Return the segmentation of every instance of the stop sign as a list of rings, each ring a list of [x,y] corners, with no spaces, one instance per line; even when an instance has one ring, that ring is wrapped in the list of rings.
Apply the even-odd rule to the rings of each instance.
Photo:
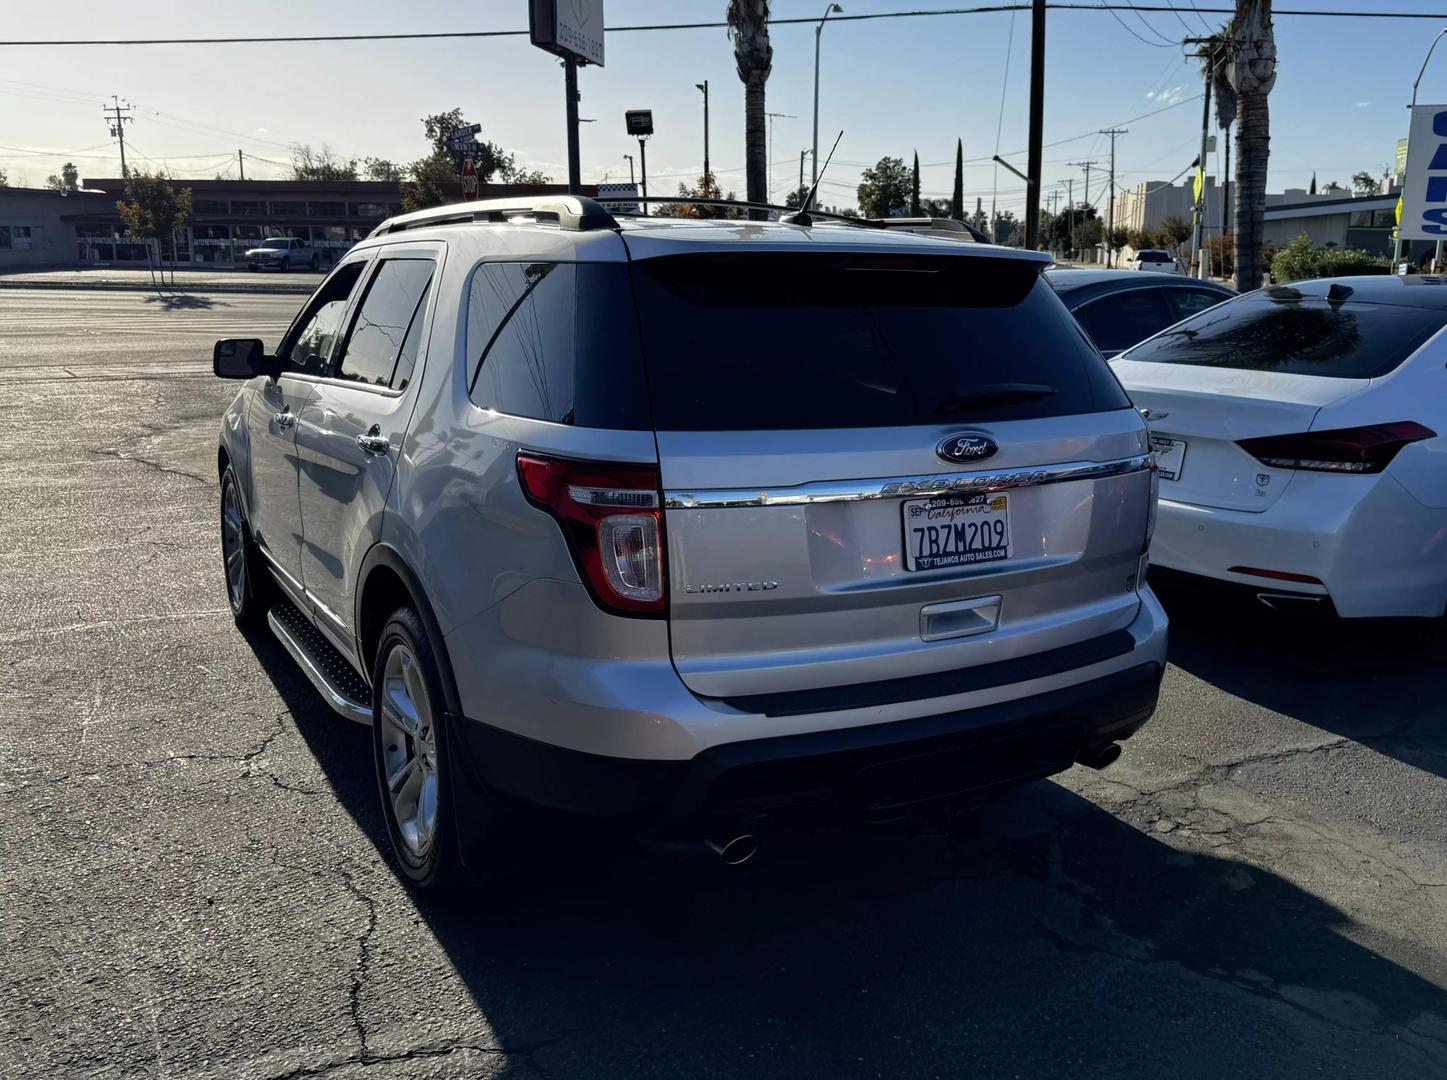
[[[464,158],[462,173],[462,184],[464,199],[469,200],[475,200],[478,196],[478,180],[475,165],[472,157]]]

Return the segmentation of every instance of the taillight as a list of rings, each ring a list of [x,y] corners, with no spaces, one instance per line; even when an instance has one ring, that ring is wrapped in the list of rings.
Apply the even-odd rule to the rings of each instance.
[[[1356,473],[1380,473],[1403,447],[1413,442],[1434,437],[1436,433],[1423,425],[1408,421],[1242,440],[1237,445],[1263,463],[1274,467],[1316,471]]]
[[[665,609],[659,474],[655,467],[576,461],[518,454],[517,467],[523,491],[530,502],[553,516],[559,523],[580,574],[595,600],[607,610],[627,615],[661,615]]]

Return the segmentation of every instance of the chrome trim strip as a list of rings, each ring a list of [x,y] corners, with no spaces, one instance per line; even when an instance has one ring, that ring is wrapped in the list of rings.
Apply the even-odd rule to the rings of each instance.
[[[995,491],[1081,480],[1096,480],[1147,470],[1154,466],[1150,453],[1106,462],[1075,462],[1044,466],[954,474],[942,474],[849,481],[808,483],[769,491],[756,489],[672,490],[665,492],[665,507],[671,509],[815,505],[829,503]]]
[[[346,696],[332,684],[304,647],[287,629],[273,611],[268,611],[268,623],[273,633],[332,709],[343,717],[363,725],[370,726],[373,718],[371,708]]]

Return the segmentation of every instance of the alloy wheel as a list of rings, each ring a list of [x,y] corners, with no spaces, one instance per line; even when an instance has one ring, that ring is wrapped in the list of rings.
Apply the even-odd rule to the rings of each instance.
[[[393,646],[386,659],[381,689],[381,744],[386,788],[398,831],[410,855],[419,859],[428,852],[435,836],[438,813],[437,743],[434,717],[422,670],[413,652],[399,642]]]
[[[223,496],[222,513],[222,543],[229,597],[233,610],[240,611],[245,601],[247,584],[246,579],[245,534],[235,484],[228,482]]]

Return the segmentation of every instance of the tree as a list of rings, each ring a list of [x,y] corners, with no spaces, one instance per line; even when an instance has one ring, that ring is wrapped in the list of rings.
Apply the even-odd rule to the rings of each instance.
[[[1020,227],[1020,223],[1009,209],[995,212],[991,236],[992,241],[997,244],[1008,243],[1013,236],[1023,231]]]
[[[865,217],[886,217],[901,215],[908,205],[911,181],[909,172],[901,159],[886,156],[864,171],[857,192],[859,209]]]
[[[341,157],[324,143],[318,150],[301,143],[292,145],[290,173],[288,179],[296,181],[339,181],[356,180],[358,176],[358,161],[354,158],[349,159]]]
[[[770,43],[768,23],[770,8],[769,0],[728,0],[726,20],[729,34],[733,42],[737,74],[745,88],[746,160],[746,195],[749,202],[768,203],[767,179],[768,169],[767,153],[765,84],[771,72],[773,51]],[[761,219],[767,216],[766,211],[750,211],[750,218]]]
[[[1193,225],[1180,216],[1171,215],[1164,218],[1159,230],[1159,240],[1171,246],[1177,253],[1181,245],[1193,236]]]
[[[423,117],[424,135],[431,147],[430,155],[408,164],[400,186],[403,210],[411,211],[445,204],[455,198],[448,189],[460,180],[463,154],[452,150],[452,136],[460,130],[470,126],[459,107],[448,111]],[[516,168],[512,156],[493,143],[476,141],[471,153],[479,184],[487,183],[493,174],[504,168]]]
[[[783,205],[790,207],[801,207],[809,192],[809,185],[806,184],[801,186],[787,195],[784,200]]]
[[[1376,177],[1370,172],[1365,170],[1354,173],[1351,178],[1351,185],[1357,194],[1362,196],[1374,194],[1378,189],[1378,183]]]
[[[1343,186],[1335,180],[1333,180],[1326,183],[1323,189],[1324,191],[1333,193],[1339,191],[1344,190]]]
[[[1110,264],[1114,265],[1116,253],[1126,246],[1128,239],[1128,230],[1122,226],[1116,226],[1108,231],[1105,238],[1109,247],[1110,257]]]
[[[951,214],[951,205],[948,199],[930,197],[921,197],[917,215],[933,218],[949,218]]]
[[[2,168],[0,168],[0,188],[9,186],[9,182],[8,173]]]
[[[1314,195],[1318,194],[1317,178],[1315,172],[1313,172],[1310,182],[1309,189],[1309,194]]]
[[[1078,251],[1094,247],[1101,243],[1103,232],[1103,223],[1093,213],[1079,220],[1074,232],[1074,247]]]
[[[963,162],[962,139],[957,138],[957,152],[951,202],[950,217],[963,221],[964,217],[963,202]]]
[[[374,181],[384,181],[399,182],[405,177],[404,169],[399,165],[391,160],[371,157],[365,157],[362,163],[362,172],[366,179]]]
[[[1155,234],[1149,230],[1131,230],[1128,235],[1128,245],[1136,251],[1154,248],[1158,242]]]
[[[739,212],[733,208],[702,205],[681,201],[674,203],[666,203],[651,211],[655,216],[710,219],[739,217]],[[706,200],[735,199],[736,195],[733,191],[723,195],[714,175],[710,173],[700,176],[693,188],[680,182],[678,193],[680,200],[695,199]]]
[[[920,169],[917,150],[913,156],[909,214],[912,218],[921,216],[920,178]]]
[[[191,188],[178,188],[160,172],[149,174],[143,171],[131,171],[125,185],[127,199],[116,204],[128,237],[147,244],[148,267],[150,263],[150,241],[155,240],[159,249],[163,240],[170,239],[174,264],[176,230],[187,222],[191,215],[192,193]],[[162,268],[162,283],[164,283],[164,262]],[[171,278],[174,285],[174,265]],[[152,270],[153,286],[156,279]]]
[[[50,175],[45,183],[48,189],[70,193],[79,191],[78,168],[72,162],[67,162],[63,165],[60,175]]]
[[[512,154],[507,154],[507,163],[501,172],[501,178],[504,183],[522,185],[539,185],[551,183],[552,178],[538,170],[519,169],[516,165]]]
[[[1237,287],[1243,291],[1257,289],[1261,283],[1265,201],[1270,137],[1269,94],[1275,82],[1277,57],[1271,13],[1271,0],[1236,0],[1229,60],[1229,80],[1236,96],[1237,140],[1235,223]]]
[[[449,157],[434,154],[412,163],[407,169],[407,178],[400,182],[402,209],[407,212],[443,205],[456,198],[448,190],[449,186],[458,182],[458,171]]]

